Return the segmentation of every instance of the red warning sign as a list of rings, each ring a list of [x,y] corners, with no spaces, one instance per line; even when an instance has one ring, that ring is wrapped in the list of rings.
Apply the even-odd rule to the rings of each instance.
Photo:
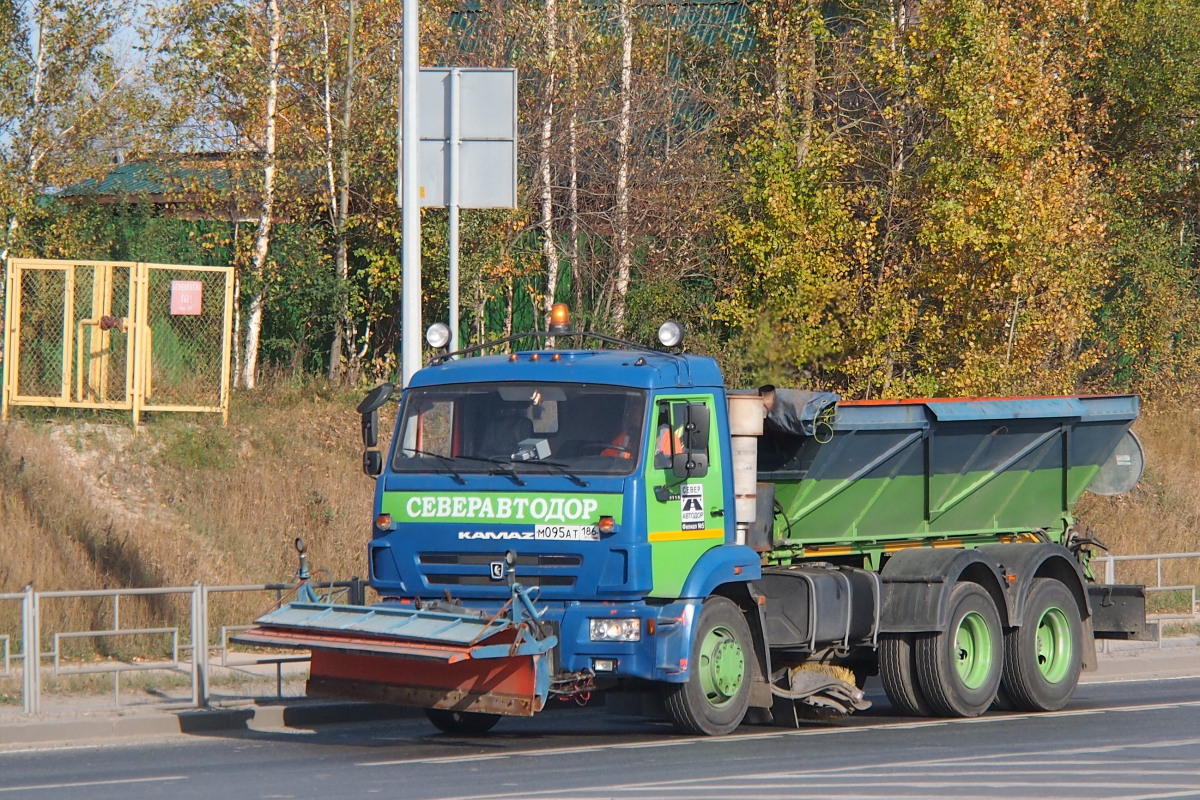
[[[200,315],[202,311],[202,291],[203,285],[201,281],[191,280],[172,280],[171,288],[170,315]]]

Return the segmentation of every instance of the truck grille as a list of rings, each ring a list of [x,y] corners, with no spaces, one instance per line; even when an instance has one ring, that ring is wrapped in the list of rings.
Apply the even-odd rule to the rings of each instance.
[[[437,552],[418,554],[418,564],[422,567],[435,567],[436,571],[422,570],[426,581],[432,586],[466,585],[485,586],[494,586],[500,583],[492,578],[488,569],[491,563],[504,560],[504,553],[458,553]],[[518,554],[516,566],[518,580],[526,586],[573,587],[576,583],[575,571],[582,565],[582,557],[578,555],[558,554]],[[445,569],[448,567],[462,567],[462,569]]]

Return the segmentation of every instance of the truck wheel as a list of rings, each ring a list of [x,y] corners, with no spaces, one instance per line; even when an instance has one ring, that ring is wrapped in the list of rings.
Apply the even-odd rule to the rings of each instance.
[[[998,688],[996,698],[991,706],[991,710],[1000,711],[1015,711],[1016,707],[1008,693],[1002,676],[1001,684]]]
[[[1070,590],[1061,582],[1053,579],[1041,578],[1034,580],[1022,614],[1022,625],[1006,632],[1003,684],[1015,708],[1025,711],[1050,711],[1062,708],[1075,690],[1081,670],[1082,627],[1076,602]]]
[[[481,735],[491,730],[500,719],[500,715],[494,714],[443,709],[425,709],[426,716],[433,725],[446,734],[462,736]]]
[[[980,585],[962,581],[952,589],[947,600],[947,629],[942,632],[920,634],[916,641],[916,662],[920,684],[934,713],[945,717],[973,717],[985,712],[995,699],[1001,678],[1003,645],[999,616],[993,600]]]
[[[681,732],[714,736],[728,734],[739,726],[747,712],[755,658],[750,632],[744,616],[736,604],[724,597],[711,597],[703,603],[691,652],[689,676],[685,683],[669,685],[665,697],[665,705],[672,722]]]
[[[879,674],[885,691],[894,708],[899,712],[907,716],[932,716],[932,711],[917,680],[915,668],[913,634],[883,634],[879,641]]]

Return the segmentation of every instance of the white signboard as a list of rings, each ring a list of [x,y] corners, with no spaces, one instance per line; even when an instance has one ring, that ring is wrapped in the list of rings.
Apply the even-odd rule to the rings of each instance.
[[[423,207],[448,207],[452,201],[460,208],[515,208],[517,203],[516,160],[516,69],[450,68],[429,68],[420,70],[418,91],[420,202]],[[458,185],[457,197],[452,197],[452,185],[456,172]]]

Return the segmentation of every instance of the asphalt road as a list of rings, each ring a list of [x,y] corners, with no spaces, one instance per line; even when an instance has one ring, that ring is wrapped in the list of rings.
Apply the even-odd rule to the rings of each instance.
[[[110,744],[0,753],[0,798],[183,799],[388,797],[397,800],[534,798],[649,800],[852,798],[1088,798],[1092,800],[1141,800],[1200,797],[1200,677],[1084,684],[1066,710],[1049,714],[990,714],[972,720],[928,720],[897,717],[879,692],[871,692],[876,708],[835,723],[814,723],[800,731],[746,726],[730,738],[712,739],[675,736],[666,726],[588,709],[565,709],[529,719],[505,719],[489,737],[457,739],[438,734],[424,720],[412,719],[299,729],[225,731]]]

